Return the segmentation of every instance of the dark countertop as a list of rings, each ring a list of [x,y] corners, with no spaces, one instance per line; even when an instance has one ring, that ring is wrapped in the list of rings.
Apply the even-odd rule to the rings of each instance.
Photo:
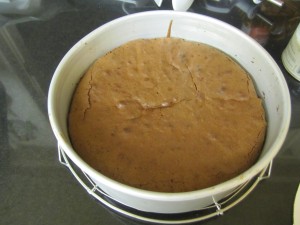
[[[120,217],[104,207],[90,196],[80,185],[66,168],[58,162],[57,144],[48,120],[47,109],[47,92],[54,70],[65,53],[80,39],[94,29],[111,20],[132,13],[150,10],[171,9],[170,1],[165,0],[162,7],[158,8],[152,0],[127,1],[91,0],[87,1],[79,0],[37,0],[32,2],[29,9],[4,8],[5,1],[0,1],[0,224],[10,224],[14,225],[27,224],[35,225],[46,224],[52,225],[63,224],[141,224]],[[271,37],[265,46],[282,69],[290,90],[292,106],[292,117],[290,129],[284,145],[274,160],[270,178],[261,182],[247,198],[221,216],[200,223],[203,224],[237,224],[246,224],[283,225],[292,224],[293,202],[300,178],[300,83],[287,73],[281,63],[280,56],[289,38],[288,34],[284,39],[279,40]],[[204,14],[218,18],[240,28],[245,18],[240,11],[234,9],[227,13],[213,12],[207,10],[197,0],[189,11]]]

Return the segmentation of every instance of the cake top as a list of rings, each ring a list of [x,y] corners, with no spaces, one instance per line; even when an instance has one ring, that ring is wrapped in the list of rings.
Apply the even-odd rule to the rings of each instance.
[[[264,111],[261,101],[257,96],[253,83],[245,70],[227,55],[210,46],[174,38],[159,38],[157,39],[142,39],[129,42],[115,49],[99,59],[93,64],[82,78],[74,94],[69,115],[69,133],[74,148],[81,157],[93,167],[105,175],[120,182],[143,189],[164,192],[175,192],[190,191],[208,187],[232,178],[246,170],[257,160],[263,144],[266,126]]]

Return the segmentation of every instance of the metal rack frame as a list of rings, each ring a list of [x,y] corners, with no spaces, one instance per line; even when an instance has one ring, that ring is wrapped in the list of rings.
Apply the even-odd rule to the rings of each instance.
[[[85,172],[77,168],[76,172],[75,163],[74,165],[62,148],[58,144],[58,157],[60,163],[68,168],[77,180],[89,194],[105,206],[121,215],[135,220],[159,224],[188,224],[206,220],[214,217],[223,215],[227,211],[239,203],[250,194],[261,181],[270,178],[272,167],[272,162],[257,175],[257,176],[236,188],[233,192],[219,202],[215,201],[214,197],[212,196],[214,204],[196,211],[189,213],[172,214],[165,217],[164,219],[164,214],[154,213],[148,213],[128,207],[117,201],[100,189]],[[171,218],[173,214],[174,218]]]

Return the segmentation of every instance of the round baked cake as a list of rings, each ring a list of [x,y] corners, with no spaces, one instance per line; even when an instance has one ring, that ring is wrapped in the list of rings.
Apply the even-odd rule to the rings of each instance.
[[[112,179],[131,186],[147,190],[161,192],[184,192],[206,188],[228,180],[242,173],[254,164],[260,155],[264,141],[266,129],[265,113],[261,100],[257,95],[254,85],[246,71],[237,63],[223,52],[207,45],[175,38],[160,38],[156,39],[141,39],[129,42],[100,57],[87,71],[78,84],[73,96],[68,117],[68,126],[70,139],[75,150],[82,159],[101,173]]]

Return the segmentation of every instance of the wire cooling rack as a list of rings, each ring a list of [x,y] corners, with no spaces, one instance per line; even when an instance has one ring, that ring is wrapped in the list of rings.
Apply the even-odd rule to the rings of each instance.
[[[212,195],[213,204],[204,208],[192,212],[173,214],[165,214],[146,212],[131,208],[117,201],[107,194],[99,187],[95,183],[89,176],[74,164],[66,154],[62,148],[58,144],[58,155],[60,163],[68,168],[77,180],[89,194],[105,206],[122,216],[139,221],[160,224],[188,224],[206,220],[214,217],[223,215],[227,211],[236,205],[249,195],[260,182],[270,177],[272,168],[272,162],[256,176],[250,180],[239,186],[227,196],[218,202],[217,202]]]

